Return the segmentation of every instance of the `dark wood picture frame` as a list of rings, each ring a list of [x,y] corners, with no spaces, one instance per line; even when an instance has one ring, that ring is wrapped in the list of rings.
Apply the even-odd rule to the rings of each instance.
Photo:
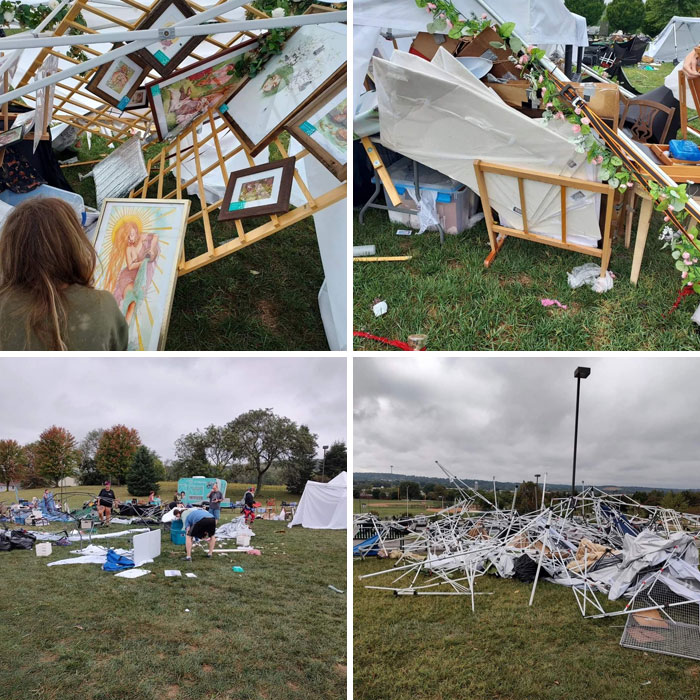
[[[122,99],[131,97],[139,88],[150,71],[150,68],[144,67],[140,61],[136,59],[135,55],[132,54],[120,57],[109,63],[103,65],[98,68],[90,81],[86,86],[87,90],[115,108],[125,110],[127,105],[120,106],[122,102],[98,87],[116,61],[131,61],[140,71],[140,75],[129,90],[123,95]],[[113,44],[112,49],[119,48],[123,44]]]
[[[314,100],[290,122],[285,126],[286,130],[298,141],[341,182],[347,180],[347,150],[345,163],[342,163],[313,138],[303,127],[311,117],[326,105],[330,104],[337,97],[347,90],[347,76],[344,75]],[[349,137],[349,134],[346,117],[346,132]]]
[[[24,129],[22,124],[18,126],[9,128],[7,131],[0,132],[0,142],[7,135],[12,134],[13,139],[5,143],[0,143],[0,150],[1,150],[22,140],[24,135]]]
[[[230,175],[226,190],[221,206],[219,221],[235,220],[257,216],[286,213],[290,206],[290,198],[296,160],[293,156],[273,162],[236,171]],[[230,210],[234,190],[237,181],[244,177],[251,175],[262,175],[269,171],[275,170],[282,169],[277,200],[275,203],[257,207],[241,208]]]
[[[241,55],[255,49],[264,35],[259,38],[248,40],[222,50],[216,54],[200,60],[187,66],[173,72],[167,76],[163,76],[151,82],[147,83],[145,87],[148,103],[158,135],[160,142],[169,138],[172,132],[162,133],[158,112],[153,95],[153,88],[157,86],[159,88],[162,83],[177,80],[179,76],[183,76],[192,70],[199,71],[209,66],[214,66],[222,62],[228,54],[237,53],[241,52],[241,49],[245,49]],[[229,90],[222,90],[222,99],[227,99],[226,94]]]
[[[148,96],[148,92],[146,86],[140,86],[131,96],[129,104],[125,107],[125,111],[145,109],[149,107]],[[142,97],[137,94],[142,90],[143,94]]]
[[[153,54],[145,48],[130,55],[137,61],[153,69],[162,76],[166,77],[176,70],[180,63],[191,54],[195,47],[204,40],[206,36],[192,36],[171,59],[164,64]],[[173,6],[183,14],[183,18],[195,16],[195,11],[183,0],[160,0],[150,13],[139,22],[134,29],[139,30],[147,29],[154,25],[163,13],[168,9]]]
[[[274,127],[260,140],[255,144],[231,114],[229,103],[234,100],[240,91],[244,89],[251,79],[244,80],[227,98],[225,102],[218,109],[248,153],[252,156],[256,156],[273,141],[278,134],[284,130],[285,126],[332,85],[347,73],[347,60],[345,60],[334,72],[305,99],[281,119],[279,123]],[[295,29],[288,39],[286,43],[301,30],[312,24]],[[325,25],[318,25],[322,29]]]

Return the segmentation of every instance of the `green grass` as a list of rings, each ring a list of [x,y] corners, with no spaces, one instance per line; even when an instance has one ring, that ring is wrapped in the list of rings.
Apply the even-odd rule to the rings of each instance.
[[[323,271],[312,217],[303,221],[238,252],[179,278],[176,288],[165,350],[327,350],[327,343],[317,303],[318,290],[323,282]],[[74,190],[82,195],[87,205],[95,207],[94,181],[91,177],[80,182],[77,175],[89,172],[93,166],[74,166],[63,170]],[[206,251],[203,223],[199,220],[188,227],[185,243],[188,258]],[[233,224],[217,222],[218,212],[210,215],[215,246],[237,236]],[[103,138],[93,137],[92,148],[88,150],[84,138],[80,150],[80,160],[96,159],[109,152]],[[252,219],[244,222],[245,231],[254,228],[261,220]],[[198,198],[190,197],[193,213],[200,210]],[[157,145],[147,149],[148,156],[153,157],[161,147]],[[157,197],[157,191],[153,187],[148,196]],[[174,188],[174,178],[168,177],[170,188]]]
[[[566,272],[595,258],[511,238],[488,270],[482,264],[490,250],[484,222],[457,236],[446,236],[445,244],[440,246],[437,232],[408,237],[398,236],[386,213],[368,210],[363,226],[355,216],[354,245],[374,244],[380,256],[414,255],[410,262],[354,263],[354,330],[405,341],[411,333],[427,334],[427,350],[511,350],[550,351],[700,350],[700,338],[689,318],[700,300],[691,296],[668,319],[663,316],[675,301],[681,282],[668,249],[662,251],[657,237],[662,225],[662,215],[653,216],[637,288],[629,282],[637,216],[633,225],[632,246],[628,251],[620,240],[614,241],[610,269],[617,275],[612,291],[599,295],[587,288],[569,289]],[[659,72],[625,68],[630,81],[643,92],[660,85],[672,66],[666,63]],[[386,350],[390,348],[368,339],[354,338],[354,350]],[[389,312],[377,319],[370,308],[376,298],[386,300]],[[540,305],[543,298],[558,299],[568,310]]]
[[[659,700],[696,697],[700,664],[695,661],[625,649],[619,646],[624,617],[588,621],[581,617],[571,591],[562,586],[540,582],[532,609],[527,606],[531,587],[517,581],[486,576],[478,579],[475,590],[494,593],[475,597],[475,614],[467,597],[395,597],[386,591],[365,590],[364,585],[391,586],[391,574],[359,582],[358,575],[389,568],[389,562],[364,560],[354,563],[354,697],[358,700],[472,700],[484,698],[503,700],[588,700],[599,697],[608,700]]]
[[[353,499],[353,513],[366,513],[371,512],[377,515],[381,518],[385,518],[395,516],[406,516],[407,510],[409,515],[430,514],[434,514],[435,509],[441,509],[443,505],[442,501],[425,500],[415,501],[409,501],[408,508],[405,500],[392,501],[385,499],[375,500],[371,498],[365,499]],[[446,503],[444,507],[451,505]]]
[[[195,549],[192,563],[184,562],[184,546],[175,546],[164,533],[161,556],[145,567],[153,573],[135,580],[117,578],[94,565],[46,566],[47,561],[70,557],[69,547],[54,547],[50,558],[37,558],[32,551],[1,552],[3,593],[0,597],[0,656],[3,660],[2,700],[37,698],[44,700],[111,700],[116,697],[143,700],[262,700],[272,698],[296,700],[336,700],[346,695],[346,595],[330,591],[329,584],[346,591],[345,531],[289,530],[282,523],[257,520],[252,543],[263,555],[230,554],[207,560],[202,550]],[[164,578],[164,569],[181,569],[183,578]],[[233,573],[232,565],[242,565],[246,573]],[[184,578],[187,571],[195,572],[197,579]],[[116,546],[128,546],[125,540],[113,540]]]

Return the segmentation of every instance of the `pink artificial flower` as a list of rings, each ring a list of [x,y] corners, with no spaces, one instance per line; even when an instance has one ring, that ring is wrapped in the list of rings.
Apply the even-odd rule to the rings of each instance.
[[[483,13],[481,16],[482,19],[487,19],[488,17],[486,13]]]
[[[526,50],[527,53],[532,53],[534,46],[533,45],[529,45]]]
[[[685,259],[686,259],[690,257],[690,253],[686,251],[682,253],[682,257]]]
[[[556,113],[554,117],[556,119],[564,120],[565,118],[564,113],[560,111]]]
[[[674,211],[674,207],[673,205],[669,205],[668,208],[669,211]]]
[[[544,80],[544,77],[541,75],[540,74],[538,82],[541,84]]]
[[[693,282],[691,281],[690,280],[687,284],[687,286],[691,287],[693,286]]]
[[[528,58],[525,54],[520,57],[519,62],[522,66],[523,65],[528,62]]]
[[[436,5],[433,3],[427,3],[427,9],[431,11],[436,9]]]
[[[453,27],[453,22],[452,24],[451,20],[447,19],[446,22],[446,26],[447,24],[448,31],[452,29]]]
[[[598,155],[600,156],[597,156],[596,161],[597,164],[602,164],[604,159],[602,155]]]
[[[683,279],[687,278],[688,274],[688,272],[689,271],[685,270],[681,273],[682,280]]]
[[[581,129],[580,125],[576,124],[575,124],[573,125],[572,126],[572,130],[574,133],[578,133],[582,130]]]
[[[546,88],[542,88],[541,91],[541,97],[544,98],[545,98],[546,94]]]
[[[670,217],[666,216],[664,216],[664,222],[668,222],[670,221]]]
[[[694,258],[692,259],[694,264],[696,264],[698,262],[698,258]]]
[[[576,115],[580,115],[581,114],[581,110],[580,107],[576,107],[574,111]]]
[[[585,125],[590,125],[591,122],[589,118],[584,116],[581,120],[581,123]]]
[[[623,192],[627,190],[628,185],[624,183],[620,185],[618,189]]]

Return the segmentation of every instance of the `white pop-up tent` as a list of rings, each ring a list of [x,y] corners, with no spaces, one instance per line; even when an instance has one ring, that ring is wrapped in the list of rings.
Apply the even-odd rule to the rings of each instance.
[[[327,483],[323,483],[308,481],[306,485],[293,519],[288,526],[290,528],[297,524],[312,529],[347,529],[347,472],[342,472],[333,479]]]
[[[597,179],[597,170],[571,142],[571,124],[555,120],[546,125],[540,120],[533,120],[505,104],[496,93],[478,80],[445,50],[439,49],[432,62],[400,51],[394,52],[390,61],[374,58],[374,76],[377,87],[381,140],[386,147],[447,175],[478,193],[479,189],[474,169],[475,160],[531,169],[554,175],[592,181]],[[595,248],[601,235],[598,219],[600,196],[567,187],[566,209],[568,242]],[[525,193],[529,230],[555,239],[561,236],[560,187],[534,181],[528,183]],[[523,229],[522,213],[516,204],[520,201],[517,179],[487,174],[490,203],[508,227]]]
[[[651,43],[646,51],[647,55],[660,62],[671,62],[675,60],[682,62],[686,55],[696,46],[700,45],[700,17],[680,17],[674,16],[655,39]]]

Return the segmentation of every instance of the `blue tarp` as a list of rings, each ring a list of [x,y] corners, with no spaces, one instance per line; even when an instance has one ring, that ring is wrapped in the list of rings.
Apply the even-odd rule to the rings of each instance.
[[[353,546],[353,555],[366,557],[367,556],[377,556],[378,548],[376,545],[379,539],[379,535],[374,535],[374,536]]]
[[[629,521],[623,514],[604,503],[601,503],[601,509],[612,521],[617,530],[622,534],[627,534],[635,537],[640,533]]]
[[[70,515],[62,512],[56,508],[53,494],[49,492],[47,496],[43,498],[39,501],[39,505],[42,512],[43,517],[50,521],[70,521],[71,519]]]
[[[134,561],[122,555],[117,554],[113,549],[108,549],[107,558],[105,563],[102,567],[104,571],[117,572],[132,568],[135,566]]]

